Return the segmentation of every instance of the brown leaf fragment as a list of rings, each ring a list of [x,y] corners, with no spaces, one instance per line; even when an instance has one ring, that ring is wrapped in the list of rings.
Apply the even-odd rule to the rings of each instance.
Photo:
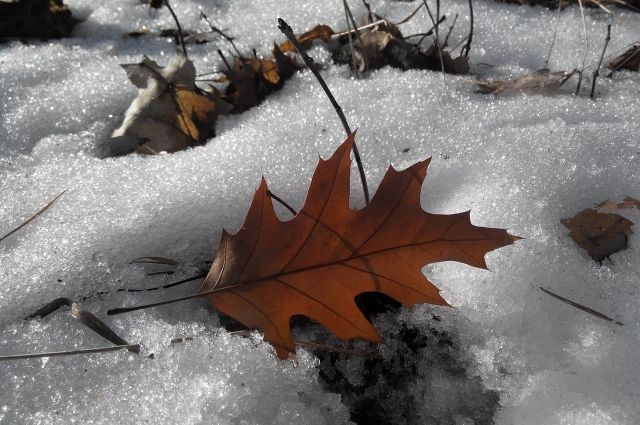
[[[615,253],[626,248],[628,244],[628,238],[632,232],[631,227],[634,223],[627,219],[617,214],[605,213],[601,213],[589,208],[580,212],[574,217],[561,220],[561,223],[571,231],[569,235],[579,246],[586,250],[591,258],[597,262],[601,262],[606,258]]]
[[[640,43],[636,43],[636,44],[625,51],[610,61],[607,67],[613,71],[611,72],[621,69],[626,69],[637,72],[640,71]]]
[[[548,69],[543,69],[521,76],[509,81],[496,80],[494,81],[483,81],[479,80],[473,81],[478,87],[478,92],[483,94],[506,95],[515,95],[520,93],[550,95],[555,94],[560,88],[562,81],[568,75],[565,71],[552,72]]]
[[[195,84],[195,69],[191,61],[180,55],[176,55],[166,67],[161,67],[153,61],[145,57],[141,63],[122,65],[130,80],[139,90],[138,96],[128,108],[122,126],[113,132],[111,150],[117,156],[135,151],[144,154],[157,154],[161,152],[175,152],[204,142],[215,134],[215,125],[218,115],[228,112],[231,107],[216,94],[200,91]]]
[[[622,202],[618,203],[614,201],[608,200],[601,203],[596,206],[596,210],[600,212],[604,210],[614,210],[631,209],[635,208],[640,209],[640,200],[630,197],[626,197]]]
[[[329,42],[334,32],[329,25],[319,24],[311,30],[304,33],[302,35],[296,36],[297,39],[304,48],[307,49],[310,47],[313,41],[318,40]],[[289,52],[296,52],[296,49],[290,41],[285,42],[280,44],[278,49],[284,53]]]
[[[237,113],[242,112],[261,103],[267,95],[282,88],[285,81],[289,79],[299,67],[290,57],[282,52],[277,45],[274,45],[273,58],[251,58],[235,57],[233,69],[223,71],[224,79],[228,84],[225,90],[224,100],[233,106],[231,113]]]
[[[448,52],[433,46],[423,50],[405,40],[399,30],[390,23],[384,22],[361,32],[360,37],[351,44],[342,39],[339,41],[343,43],[339,49],[333,52],[334,60],[339,63],[344,63],[353,66],[353,60],[355,56],[355,65],[360,73],[378,69],[388,65],[402,70],[415,69],[425,69],[444,72],[452,74],[466,74],[469,70],[469,64],[465,57],[452,58]],[[351,50],[353,44],[353,54]]]
[[[312,179],[305,204],[293,219],[283,222],[277,218],[264,178],[257,190],[243,226],[235,235],[223,231],[217,255],[200,291],[219,311],[235,319],[249,329],[260,329],[282,359],[295,350],[290,327],[290,319],[297,315],[305,316],[321,324],[342,340],[360,339],[371,342],[381,342],[381,336],[358,308],[355,301],[357,295],[369,292],[385,293],[409,308],[418,303],[447,305],[436,287],[420,272],[426,264],[442,261],[458,261],[477,267],[486,268],[484,257],[488,252],[513,243],[518,238],[501,229],[478,227],[471,224],[469,212],[448,215],[432,214],[422,210],[420,198],[429,160],[419,162],[402,171],[389,168],[371,202],[360,211],[349,208],[351,163],[350,156],[355,137],[352,133],[328,160],[321,160]]]

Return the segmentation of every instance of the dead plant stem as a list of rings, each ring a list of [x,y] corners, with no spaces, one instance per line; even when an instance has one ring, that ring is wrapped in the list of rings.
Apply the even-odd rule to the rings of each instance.
[[[171,14],[175,22],[177,27],[177,31],[179,42],[181,46],[185,58],[188,58],[186,47],[184,41],[184,39],[182,29],[179,21],[176,14],[174,12],[168,1],[169,0],[163,0],[164,5],[165,5]]]
[[[342,109],[335,99],[327,85],[315,66],[313,59],[307,54],[298,41],[294,34],[292,29],[283,19],[279,18],[278,21],[280,30],[294,46],[303,59],[306,65],[317,79],[323,90],[329,99],[341,122],[348,137],[352,133]],[[369,194],[368,187],[361,158],[358,151],[356,143],[353,143],[353,152],[358,169],[366,203],[368,204],[370,199]]]
[[[609,42],[611,38],[611,26],[610,23],[607,27],[607,34],[604,45],[598,65],[593,73],[592,78],[592,83],[590,97],[592,100],[594,97],[595,90],[597,77],[599,76],[600,67],[601,67],[604,56]]]

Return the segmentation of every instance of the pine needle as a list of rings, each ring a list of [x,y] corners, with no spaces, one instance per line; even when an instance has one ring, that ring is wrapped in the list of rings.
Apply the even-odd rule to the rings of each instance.
[[[554,293],[542,287],[539,287],[542,291],[555,298],[572,306],[601,319],[612,322],[622,327],[623,323],[622,323],[607,316],[595,310],[575,302]]]
[[[53,357],[74,355],[117,351],[123,349],[127,349],[134,352],[138,352],[140,349],[140,344],[128,344],[126,345],[120,345],[103,347],[91,348],[67,351],[47,352],[0,356],[0,361],[27,359],[36,358]]]
[[[32,216],[27,220],[11,231],[0,238],[0,242],[7,238],[19,230],[33,221],[41,215],[55,203],[57,199],[61,197],[66,191],[63,191],[58,195],[51,201],[39,210]]]

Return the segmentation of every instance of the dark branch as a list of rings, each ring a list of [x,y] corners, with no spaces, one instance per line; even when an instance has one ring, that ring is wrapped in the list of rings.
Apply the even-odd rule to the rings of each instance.
[[[280,30],[294,46],[303,59],[306,65],[311,71],[316,78],[331,102],[348,136],[352,133],[342,109],[339,105],[322,77],[315,66],[313,59],[305,52],[295,36],[291,27],[282,19],[278,17],[279,27]],[[366,204],[370,200],[366,178],[363,166],[356,144],[354,142],[353,147],[353,152],[357,164],[364,193]]]

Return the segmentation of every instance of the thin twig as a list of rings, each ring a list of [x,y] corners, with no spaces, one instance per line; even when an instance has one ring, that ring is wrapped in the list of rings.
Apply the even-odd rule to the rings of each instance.
[[[232,69],[226,58],[223,53],[220,49],[217,49],[217,52],[218,54],[221,58],[229,71],[233,70]]]
[[[313,59],[305,52],[295,36],[291,27],[282,19],[278,17],[279,27],[280,30],[294,46],[303,59],[306,65],[314,75],[332,104],[348,136],[352,133],[342,110],[315,66]],[[365,200],[368,205],[369,202],[369,195],[367,182],[362,162],[358,151],[357,146],[354,141],[353,148],[353,152],[358,168],[363,189]]]
[[[584,53],[583,57],[582,66],[579,72],[578,82],[575,93],[577,95],[579,94],[584,71],[585,69],[587,56],[589,47],[587,35],[586,22],[582,0],[578,0],[579,5],[581,14],[583,27],[584,47]]]
[[[221,30],[213,25],[212,24],[209,20],[207,16],[202,12],[200,12],[200,17],[207,23],[210,28],[212,32],[214,32],[218,34],[227,40],[235,51],[237,53],[238,57],[242,57],[241,53],[240,53],[235,44],[232,37],[231,37],[226,34]]]
[[[17,227],[11,231],[0,238],[0,242],[13,234],[22,228],[30,223],[41,215],[55,203],[57,199],[61,197],[65,192],[65,190],[58,195],[51,201],[39,210],[27,220]]]
[[[124,349],[134,352],[140,352],[140,344],[127,344],[125,345],[120,345],[103,347],[83,349],[67,351],[49,352],[45,352],[28,354],[24,354],[0,356],[0,361],[16,360],[23,359],[64,356],[93,353],[117,351]]]
[[[604,45],[598,65],[592,76],[592,85],[591,89],[590,98],[593,99],[594,97],[595,90],[597,77],[599,76],[599,73],[606,50],[611,37],[610,38],[611,31],[611,27],[610,23],[607,27],[607,34]]]
[[[347,15],[347,22],[351,21],[350,22],[354,29],[357,38],[359,43],[362,50],[361,52],[364,63],[364,67],[365,71],[368,70],[368,58],[366,54],[366,50],[355,20],[346,0],[343,0],[343,4]],[[353,52],[353,45],[351,45],[352,50]],[[356,65],[354,60],[354,66]]]
[[[163,0],[164,5],[165,5],[171,14],[176,24],[178,37],[183,52],[185,57],[188,58],[186,47],[184,41],[184,39],[182,29],[178,19],[172,8],[169,3],[168,0]]]
[[[369,22],[370,24],[371,22],[372,24],[374,15],[369,4],[366,0],[362,0],[363,5],[364,5],[367,10],[367,15]]]
[[[556,39],[559,28],[561,7],[561,0],[558,0],[557,16],[556,20],[556,24],[552,38],[547,55],[545,59],[545,63],[544,68],[548,70],[548,65],[551,55]]]
[[[467,38],[467,41],[461,52],[461,55],[464,55],[466,59],[468,57],[471,45],[473,39],[474,23],[474,15],[472,3],[472,0],[468,0],[469,7],[470,13],[470,30],[469,34]]]
[[[435,27],[435,33],[434,40],[436,47],[438,51],[438,55],[440,60],[443,80],[447,81],[446,78],[443,58],[442,55],[442,48],[439,42],[439,31],[437,23],[439,20],[439,16],[438,14],[436,19],[435,19],[428,5],[427,0],[422,0],[427,10],[428,14],[433,26]],[[439,15],[439,9],[440,2],[437,0],[436,4],[437,6],[437,12]]]
[[[279,197],[271,192],[270,190],[267,190],[267,195],[278,202],[291,212],[292,215],[297,215],[297,211],[293,208],[287,203]]]
[[[353,71],[356,78],[359,76],[359,72],[356,59],[356,55],[353,42],[351,24],[347,12],[347,7],[346,0],[343,0],[343,6],[347,23],[348,31],[348,35],[349,45],[351,53],[353,66]],[[367,66],[366,65],[366,59],[363,51],[362,55],[364,63],[364,69],[366,70]],[[365,47],[362,44],[361,42],[361,47]],[[355,26],[353,30],[355,32]]]
[[[404,37],[405,40],[412,37],[418,36],[422,36],[420,40],[416,43],[413,45],[417,48],[427,36],[433,35],[433,34],[435,30],[436,26],[432,26],[432,28],[428,31],[424,33],[420,33],[411,35]],[[443,22],[447,20],[446,15],[443,15],[440,19],[435,25],[439,25]]]
[[[443,43],[443,48],[446,48],[448,41],[448,40],[457,21],[459,14],[456,14],[453,21],[452,25],[451,25]]]
[[[415,16],[416,14],[424,5],[422,2],[418,7],[405,18],[398,22],[393,24],[397,26],[401,25],[407,22]]]
[[[542,287],[539,287],[542,291],[555,298],[570,305],[583,311],[604,320],[609,321],[621,326],[624,324],[607,316],[597,311],[583,305],[577,303],[554,293]]]

